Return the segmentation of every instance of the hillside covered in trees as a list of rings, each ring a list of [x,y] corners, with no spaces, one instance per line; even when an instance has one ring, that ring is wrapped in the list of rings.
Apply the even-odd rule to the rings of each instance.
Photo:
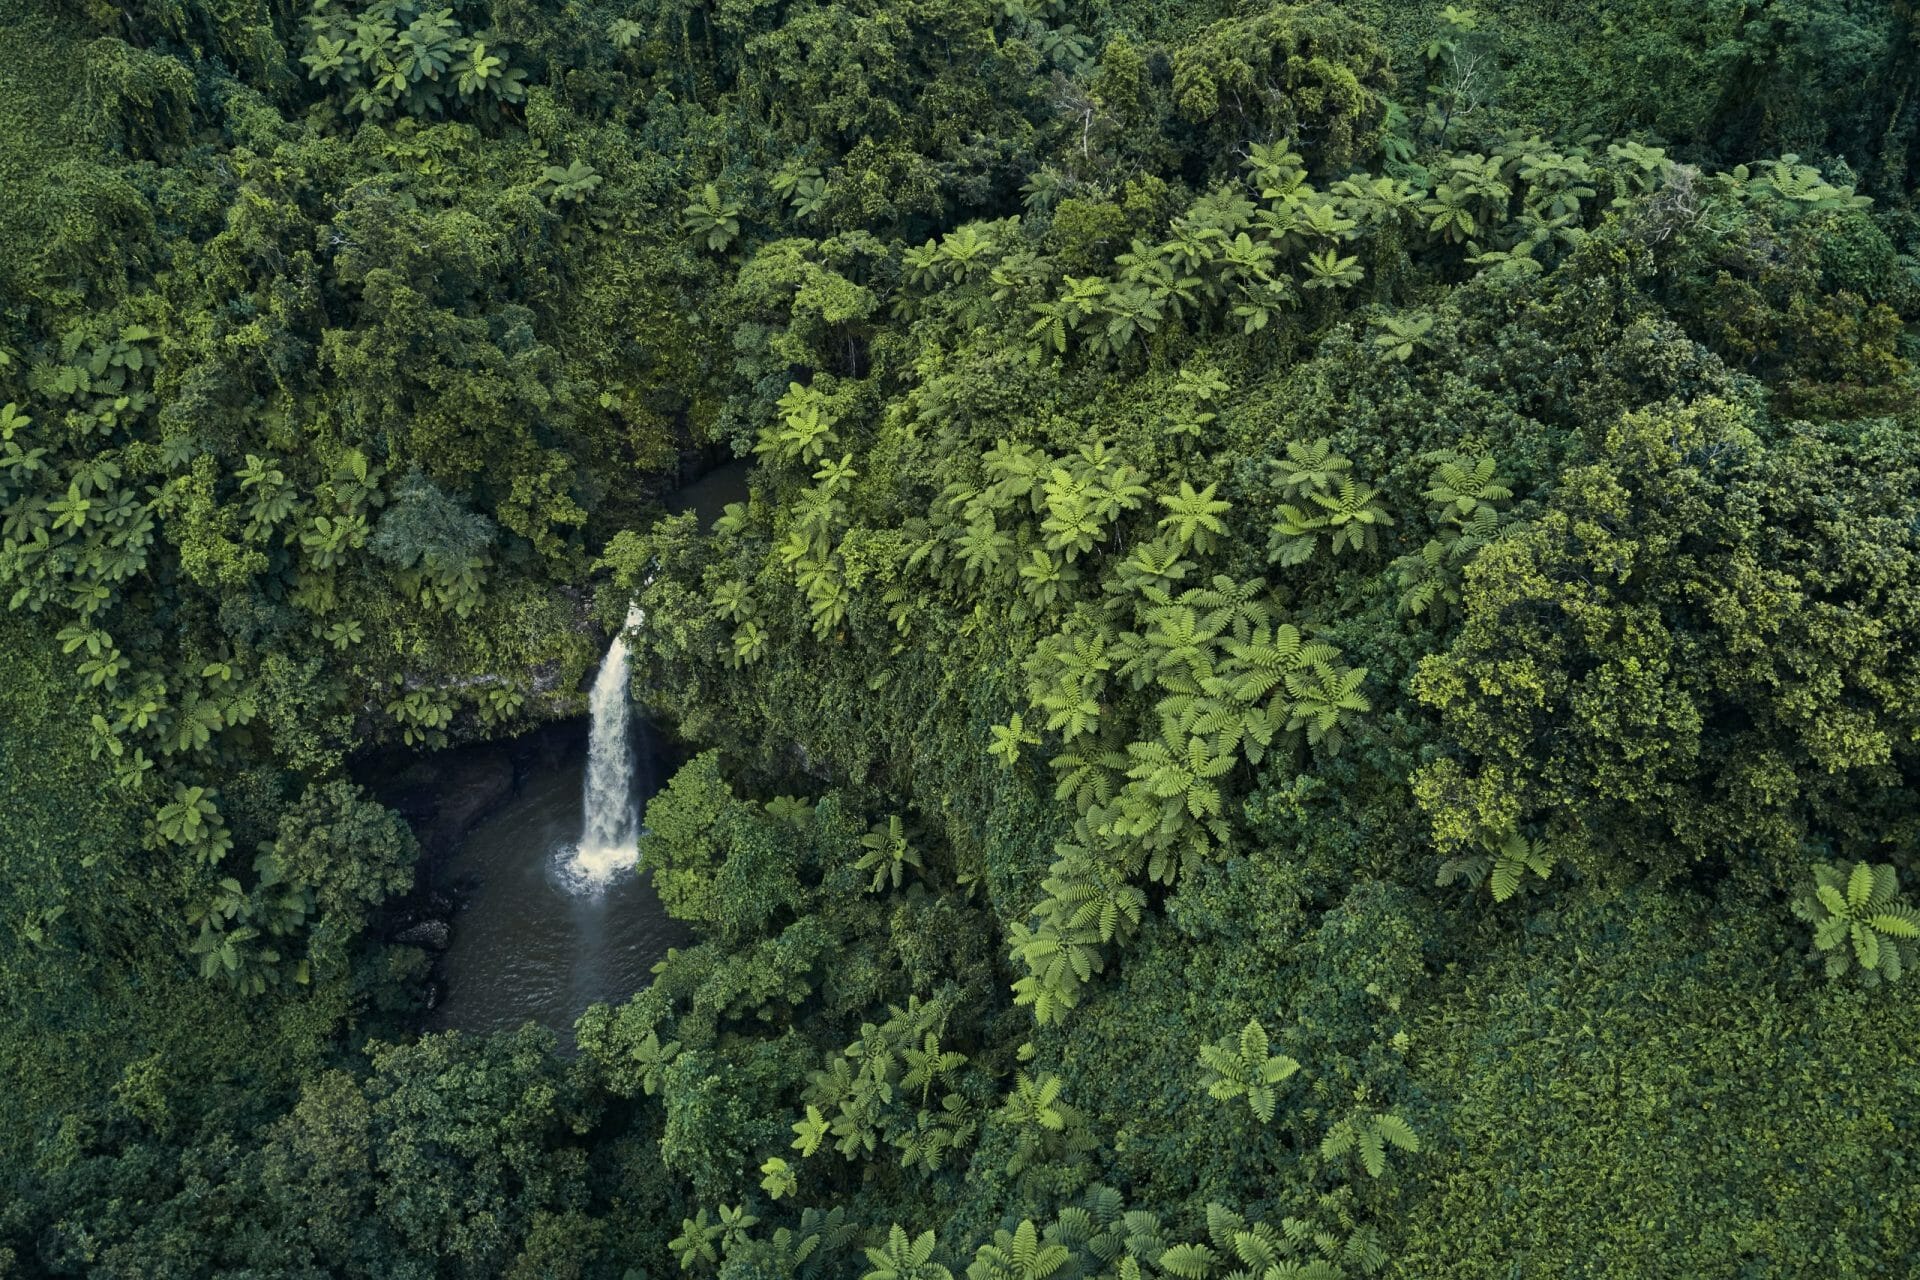
[[[1472,8],[1361,0],[0,0],[0,1277],[726,1280],[1516,1280],[1523,1277],[1907,1277],[1920,1270],[1920,492],[1920,8],[1909,0],[1482,0]],[[509,736],[577,714],[598,654],[636,601],[633,692],[685,759],[647,809],[639,861],[693,939],[626,999],[585,1010],[570,1054],[545,1031],[423,1033],[426,954],[391,940],[421,857],[414,831],[363,785],[366,760]],[[750,495],[715,519],[666,512],[681,481],[733,457],[751,460]]]

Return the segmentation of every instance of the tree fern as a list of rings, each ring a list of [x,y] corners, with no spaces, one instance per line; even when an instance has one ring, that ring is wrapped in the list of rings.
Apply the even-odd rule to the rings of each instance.
[[[1080,988],[1103,966],[1098,935],[1091,927],[1064,931],[1051,920],[1041,920],[1032,928],[1018,921],[1009,927],[1009,953],[1027,972],[1012,984],[1016,1005],[1031,1007],[1036,1021],[1042,1025],[1062,1020],[1065,1013],[1077,1004]]]
[[[729,664],[736,668],[759,660],[767,651],[770,638],[757,621],[749,620],[742,623],[731,636],[732,650],[729,656]]]
[[[906,1090],[919,1089],[923,1107],[933,1087],[949,1078],[969,1061],[966,1055],[941,1049],[939,1034],[927,1030],[920,1048],[907,1047],[902,1054],[906,1067],[901,1082]]]
[[[1010,768],[1017,763],[1023,746],[1038,745],[1040,738],[1025,727],[1021,713],[1014,712],[1007,723],[988,726],[993,740],[988,749],[989,753],[999,759],[1005,766]]]
[[[1223,644],[1230,661],[1218,668],[1231,697],[1245,706],[1277,700],[1277,710],[1286,710],[1286,677],[1321,668],[1334,669],[1341,652],[1329,643],[1305,641],[1296,627],[1283,623],[1271,629],[1261,624],[1244,641],[1228,640]]]
[[[1232,510],[1231,503],[1214,497],[1218,485],[1210,484],[1197,492],[1189,482],[1182,481],[1177,494],[1160,496],[1159,502],[1170,513],[1159,521],[1159,527],[1169,531],[1180,547],[1201,554],[1209,554],[1228,533],[1223,517]]]
[[[1215,575],[1208,585],[1185,591],[1180,598],[1180,604],[1205,610],[1204,625],[1215,634],[1228,634],[1236,641],[1247,642],[1255,629],[1271,622],[1273,615],[1268,586],[1263,579],[1253,578],[1239,583],[1225,575]]]
[[[1391,1112],[1370,1112],[1362,1109],[1338,1121],[1323,1138],[1319,1149],[1323,1158],[1333,1162],[1351,1154],[1357,1155],[1362,1166],[1370,1177],[1379,1178],[1388,1168],[1388,1152],[1394,1149],[1416,1154],[1421,1149],[1418,1137],[1404,1119]]]
[[[1333,249],[1329,248],[1307,255],[1303,262],[1308,277],[1301,286],[1303,290],[1349,288],[1359,283],[1365,275],[1356,256],[1341,256]]]
[[[1230,755],[1216,754],[1203,737],[1192,737],[1183,742],[1161,740],[1130,744],[1127,751],[1133,762],[1128,771],[1129,778],[1142,782],[1154,797],[1182,806],[1193,819],[1203,819],[1221,816],[1223,799],[1216,780],[1233,768],[1234,760]]]
[[[1333,451],[1330,440],[1323,437],[1312,442],[1289,441],[1283,458],[1274,463],[1280,474],[1283,492],[1290,498],[1305,498],[1308,494],[1330,492],[1351,469],[1351,460]]]
[[[1051,470],[1050,461],[1043,452],[1023,444],[1011,443],[1003,438],[981,455],[981,462],[988,475],[993,478],[992,491],[996,504],[1005,505],[1026,498],[1033,513],[1038,514],[1044,507],[1044,480]]]
[[[1126,768],[1127,760],[1124,755],[1096,744],[1082,744],[1052,758],[1050,763],[1056,774],[1055,799],[1071,800],[1078,812],[1084,815],[1095,806],[1104,805],[1112,800],[1117,784],[1117,775]]]
[[[1213,674],[1216,648],[1220,635],[1220,620],[1186,605],[1170,605],[1153,610],[1148,617],[1149,626],[1143,639],[1151,652],[1149,660],[1154,680],[1172,692],[1199,692],[1202,687],[1200,682]]]
[[[1068,741],[1096,731],[1099,727],[1107,674],[1113,665],[1106,652],[1112,634],[1109,627],[1096,623],[1074,627],[1043,639],[1025,664],[1029,679],[1029,696],[1035,706],[1047,713],[1046,729],[1060,733]]]
[[[1458,881],[1466,883],[1470,889],[1478,889],[1483,882],[1490,882],[1492,895],[1496,902],[1504,902],[1518,894],[1528,872],[1543,880],[1550,876],[1558,860],[1543,843],[1533,840],[1517,832],[1509,832],[1496,843],[1489,841],[1481,851],[1449,858],[1442,863],[1436,881],[1437,886],[1445,887]]]
[[[1431,333],[1434,323],[1431,316],[1421,313],[1390,315],[1379,317],[1374,323],[1378,331],[1373,336],[1372,343],[1376,351],[1388,358],[1401,362],[1407,361],[1417,349],[1431,348],[1433,344]]]
[[[907,869],[924,870],[921,856],[910,840],[905,825],[899,816],[890,816],[884,822],[876,824],[861,838],[862,852],[855,863],[855,870],[873,873],[868,892],[878,892],[884,887],[897,891],[903,886]]]
[[[1147,901],[1145,893],[1129,883],[1122,871],[1098,859],[1087,847],[1063,840],[1055,846],[1056,858],[1041,888],[1048,896],[1039,909],[1042,915],[1060,925],[1064,931],[1078,936],[1090,930],[1102,944],[1132,931],[1140,922]]]
[[[1016,1073],[1014,1085],[1003,1102],[1001,1117],[1016,1130],[1063,1131],[1068,1123],[1068,1113],[1060,1104],[1062,1084],[1058,1075],[1047,1074],[1035,1080],[1024,1072]]]
[[[1792,901],[1793,914],[1813,925],[1812,953],[1823,960],[1828,977],[1842,977],[1857,968],[1864,985],[1899,981],[1916,962],[1916,939],[1920,939],[1920,913],[1900,899],[1897,873],[1891,864],[1870,864],[1863,860],[1849,864],[1816,863],[1812,869],[1813,883]]]
[[[710,1220],[707,1210],[702,1206],[693,1218],[683,1218],[680,1234],[668,1242],[668,1248],[676,1255],[681,1269],[690,1272],[707,1270],[716,1266],[719,1260],[718,1243],[725,1229],[721,1224]]]
[[[716,614],[725,621],[741,621],[750,616],[752,607],[746,584],[736,579],[724,583],[716,589],[711,599],[711,604]]]
[[[1423,495],[1435,508],[1434,517],[1463,523],[1484,507],[1495,507],[1514,496],[1506,478],[1498,475],[1496,460],[1489,456],[1456,456],[1440,462],[1431,476],[1428,488]]]
[[[1212,1275],[1217,1256],[1211,1248],[1203,1244],[1181,1243],[1167,1248],[1159,1260],[1159,1268],[1170,1276],[1183,1280],[1207,1280]]]
[[[1089,463],[1091,478],[1086,489],[1086,497],[1097,516],[1103,523],[1111,523],[1125,513],[1138,509],[1149,496],[1144,473],[1121,461],[1108,460],[1100,463]]]
[[[1225,1100],[1244,1097],[1254,1116],[1263,1124],[1272,1120],[1277,1100],[1276,1087],[1298,1071],[1300,1064],[1286,1055],[1270,1054],[1267,1035],[1257,1020],[1250,1020],[1238,1034],[1225,1037],[1217,1043],[1201,1045],[1199,1052],[1200,1061],[1206,1069],[1201,1082],[1213,1098]]]
[[[791,1126],[796,1136],[791,1145],[803,1158],[813,1155],[831,1132],[831,1127],[818,1106],[808,1103],[804,1118]]]
[[[991,516],[987,515],[980,518],[958,533],[955,543],[956,554],[969,582],[984,577],[989,580],[997,579],[1003,567],[1010,564],[1015,545],[1013,537],[997,528]]]
[[[1285,676],[1290,705],[1286,728],[1289,733],[1304,730],[1308,744],[1335,756],[1342,749],[1345,735],[1361,715],[1371,710],[1371,703],[1359,690],[1368,673],[1367,668],[1338,668],[1328,663],[1315,663]]]
[[[656,1031],[650,1030],[645,1040],[633,1049],[632,1055],[639,1068],[639,1079],[645,1096],[653,1096],[664,1084],[666,1070],[680,1054],[681,1042],[673,1040],[662,1043]]]
[[[1378,499],[1378,489],[1345,476],[1334,492],[1310,494],[1308,498],[1325,512],[1325,527],[1332,532],[1331,547],[1336,554],[1345,548],[1371,551],[1377,547],[1380,529],[1392,526],[1394,521]]]
[[[881,1247],[865,1249],[865,1254],[872,1268],[862,1276],[862,1280],[952,1280],[951,1272],[944,1266],[932,1260],[935,1246],[934,1232],[928,1231],[910,1240],[899,1224],[891,1226],[886,1242]]]
[[[1417,552],[1400,557],[1392,565],[1400,589],[1399,610],[1414,617],[1425,613],[1437,623],[1444,623],[1447,615],[1461,603],[1458,587],[1448,572],[1446,543],[1432,538]]]
[[[838,439],[834,430],[837,418],[829,403],[820,392],[794,381],[778,402],[779,420],[772,428],[762,432],[754,452],[790,462],[817,463]]]
[[[1021,589],[1027,600],[1037,610],[1048,610],[1061,603],[1073,583],[1079,580],[1081,571],[1063,559],[1057,560],[1047,551],[1037,547],[1029,550],[1026,558],[1019,563],[1018,573]]]
[[[683,208],[681,217],[682,225],[688,232],[704,242],[707,249],[716,252],[724,251],[740,233],[741,205],[722,196],[716,184],[706,183],[697,198]]]
[[[1447,449],[1428,456],[1437,462],[1424,495],[1433,505],[1429,512],[1440,528],[1419,552],[1401,557],[1393,566],[1401,590],[1400,609],[1411,615],[1425,614],[1440,624],[1460,605],[1459,571],[1480,547],[1511,530],[1505,507],[1512,495],[1509,481],[1498,473],[1493,457],[1462,455]]]
[[[993,1242],[980,1247],[966,1273],[967,1280],[1047,1280],[1066,1267],[1072,1256],[1067,1248],[1057,1243],[1043,1242],[1035,1223],[1024,1219],[1013,1232],[997,1231]]]

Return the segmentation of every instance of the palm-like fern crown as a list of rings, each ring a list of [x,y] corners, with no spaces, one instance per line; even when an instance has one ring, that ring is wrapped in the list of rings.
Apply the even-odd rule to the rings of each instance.
[[[1889,864],[1870,864],[1863,860],[1849,864],[1816,863],[1812,870],[1813,884],[1792,902],[1795,915],[1814,925],[1813,952],[1823,960],[1829,977],[1843,976],[1857,967],[1862,981],[1871,986],[1881,981],[1898,982],[1920,957],[1915,944],[1920,938],[1920,913],[1901,900],[1896,870]]]
[[[1257,1020],[1251,1020],[1236,1034],[1230,1035],[1213,1044],[1203,1044],[1199,1050],[1199,1058],[1205,1070],[1201,1082],[1211,1097],[1224,1100],[1244,1097],[1254,1116],[1264,1124],[1272,1119],[1277,1101],[1277,1087],[1299,1071],[1300,1063],[1287,1055],[1270,1053],[1268,1036]]]

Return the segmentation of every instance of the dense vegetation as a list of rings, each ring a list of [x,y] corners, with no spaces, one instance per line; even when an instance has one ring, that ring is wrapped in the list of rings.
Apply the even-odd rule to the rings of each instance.
[[[1128,0],[457,0],[0,0],[0,645],[0,1275],[126,1277],[855,1277],[878,1280],[1910,1275],[1920,1271],[1920,1004],[1920,143],[1920,10],[1908,0],[1501,0],[1477,6]],[[503,736],[562,715],[631,599],[646,608],[634,689],[687,744],[688,762],[650,805],[641,861],[696,939],[626,1003],[587,1010],[570,1058],[545,1033],[417,1035],[422,955],[384,941],[381,909],[414,882],[414,835],[349,777],[356,754]],[[685,460],[751,457],[752,496],[712,523],[662,513]]]

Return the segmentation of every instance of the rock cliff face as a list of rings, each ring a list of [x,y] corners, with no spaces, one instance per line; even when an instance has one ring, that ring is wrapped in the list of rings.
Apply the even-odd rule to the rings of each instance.
[[[393,781],[398,793],[389,803],[410,823],[428,859],[444,858],[475,825],[513,796],[515,773],[510,752],[501,744],[486,743],[452,749],[420,761]]]

